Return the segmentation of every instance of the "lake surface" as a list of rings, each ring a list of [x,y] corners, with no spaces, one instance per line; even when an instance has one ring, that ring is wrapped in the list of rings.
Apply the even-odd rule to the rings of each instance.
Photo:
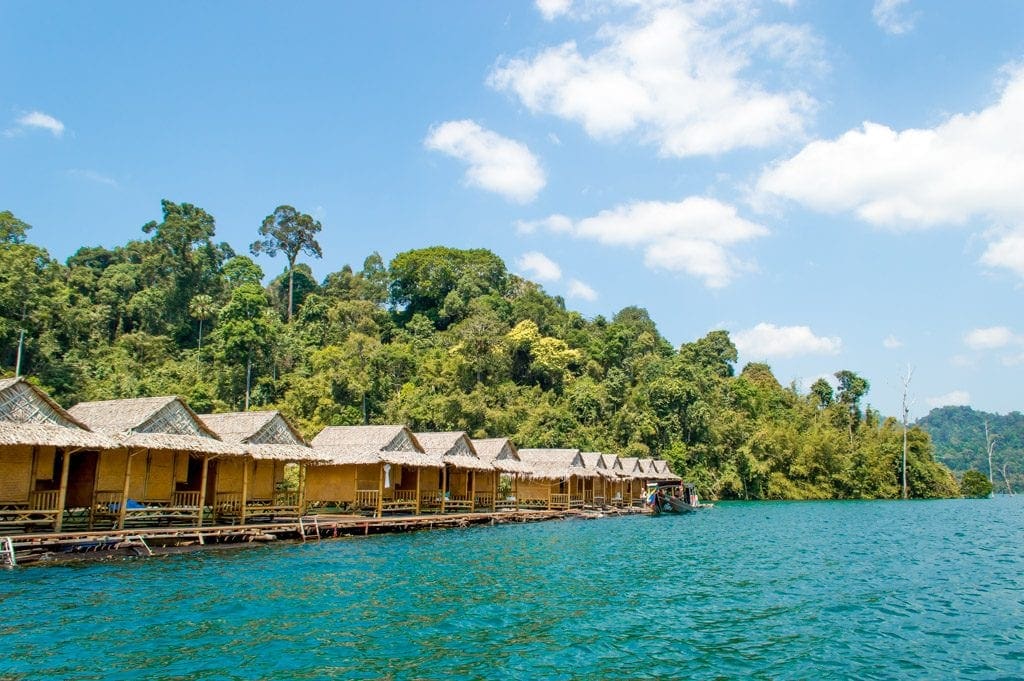
[[[353,679],[868,678],[1024,678],[1024,496],[962,501],[729,503],[691,516],[627,517],[425,532],[66,566],[26,568],[0,574],[0,679]]]

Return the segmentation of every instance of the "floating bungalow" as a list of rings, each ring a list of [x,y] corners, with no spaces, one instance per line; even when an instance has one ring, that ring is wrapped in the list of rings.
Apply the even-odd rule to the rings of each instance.
[[[618,457],[621,468],[618,473],[622,480],[623,484],[622,498],[626,505],[643,505],[646,494],[646,473],[641,466],[639,457]]]
[[[241,447],[246,455],[219,459],[211,462],[207,477],[206,498],[211,500],[216,521],[245,524],[250,519],[296,518],[303,514],[303,484],[307,462],[316,461],[316,453],[279,411],[256,411],[200,415],[202,422],[223,441]],[[294,488],[285,486],[285,470],[289,465],[297,468]]]
[[[667,461],[653,458],[649,471],[652,480],[656,480],[660,482],[665,481],[677,481],[681,482],[682,478],[678,475],[672,472]]]
[[[6,531],[61,530],[66,512],[89,508],[93,492],[97,459],[100,452],[117,448],[117,443],[103,435],[92,432],[88,426],[64,410],[43,391],[21,378],[0,379],[0,526]]]
[[[201,526],[206,502],[206,488],[211,460],[221,456],[245,456],[243,447],[222,442],[179,397],[167,396],[86,402],[81,403],[68,410],[73,417],[93,430],[114,440],[118,447],[100,451],[95,471],[95,481],[90,508],[89,527],[123,528],[127,525],[181,524]]]
[[[482,460],[477,453],[471,440],[464,432],[457,431],[448,432],[416,433],[415,437],[428,455],[439,457],[444,463],[439,482],[440,494],[438,500],[440,512],[455,511],[473,511],[478,508],[491,510],[497,491],[497,475],[493,465]]]
[[[618,481],[618,475],[609,468],[608,461],[603,453],[595,452],[582,452],[581,457],[586,468],[596,472],[597,476],[584,479],[583,483],[585,504],[602,507],[606,505],[610,496],[610,488],[613,481]]]
[[[440,456],[427,454],[408,427],[397,425],[373,426],[334,426],[326,428],[310,441],[317,459],[306,468],[305,497],[307,509],[371,511],[379,518],[388,511],[420,512],[432,508],[440,509],[441,488],[439,483],[445,464]]]
[[[485,439],[473,439],[472,443],[480,459],[494,467],[495,492],[492,510],[517,508],[518,486],[519,477],[528,471],[527,466],[521,460],[514,444],[507,438],[489,438]]]
[[[519,504],[520,508],[544,508],[550,510],[581,508],[584,504],[584,490],[583,479],[597,477],[597,472],[586,468],[579,449],[519,449],[519,456],[529,469],[524,479],[520,481],[519,488],[520,495]]]

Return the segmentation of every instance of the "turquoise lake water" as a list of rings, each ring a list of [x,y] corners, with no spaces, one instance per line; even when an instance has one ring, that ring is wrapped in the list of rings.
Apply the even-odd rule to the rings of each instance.
[[[425,532],[87,564],[26,568],[0,574],[0,679],[337,679],[970,678],[1024,678],[1024,497],[961,501],[729,503],[691,516],[624,517]]]

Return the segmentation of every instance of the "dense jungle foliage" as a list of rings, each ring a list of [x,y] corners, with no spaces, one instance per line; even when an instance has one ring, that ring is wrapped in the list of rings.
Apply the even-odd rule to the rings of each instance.
[[[215,241],[215,218],[198,206],[163,201],[162,219],[142,226],[145,237],[114,248],[82,247],[63,264],[27,240],[29,226],[7,211],[0,214],[0,366],[13,374],[20,328],[26,330],[22,369],[61,402],[166,394],[181,394],[198,412],[254,408],[280,408],[308,437],[330,424],[404,422],[416,430],[464,430],[475,436],[509,436],[522,447],[561,446],[664,459],[709,495],[725,498],[893,498],[899,495],[903,426],[865,405],[869,382],[848,369],[835,372],[837,388],[820,379],[807,394],[778,383],[768,364],[749,364],[736,373],[737,350],[724,330],[672,347],[642,307],[627,307],[610,318],[586,319],[535,284],[510,273],[501,259],[489,251],[434,247],[403,252],[386,265],[375,252],[358,269],[345,265],[318,283],[298,255],[319,256],[318,224],[287,206],[279,207],[253,236],[252,255],[283,253],[291,266],[264,286],[264,272],[255,260]],[[909,433],[908,478],[912,497],[955,496],[960,491],[949,470],[934,461],[928,433],[914,426]]]
[[[992,475],[996,493],[1016,493],[1024,489],[1024,415],[1017,411],[1002,415],[978,411],[966,406],[948,406],[931,410],[929,414],[918,421],[918,425],[929,434],[933,442],[936,459],[958,473],[974,470],[984,473],[987,481],[989,472],[988,451],[985,427],[987,422],[992,445]]]

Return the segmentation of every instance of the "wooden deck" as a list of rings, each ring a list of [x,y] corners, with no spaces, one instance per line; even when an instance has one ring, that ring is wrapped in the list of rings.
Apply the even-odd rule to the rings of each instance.
[[[574,509],[564,510],[508,510],[485,513],[411,515],[376,518],[357,515],[321,514],[242,525],[219,525],[199,527],[143,527],[97,531],[75,531],[12,535],[8,538],[18,564],[46,561],[72,560],[93,555],[144,555],[219,544],[257,542],[280,540],[303,541],[318,541],[326,538],[496,524],[535,522],[576,517],[598,517],[598,515]],[[627,509],[613,513],[632,512]]]

